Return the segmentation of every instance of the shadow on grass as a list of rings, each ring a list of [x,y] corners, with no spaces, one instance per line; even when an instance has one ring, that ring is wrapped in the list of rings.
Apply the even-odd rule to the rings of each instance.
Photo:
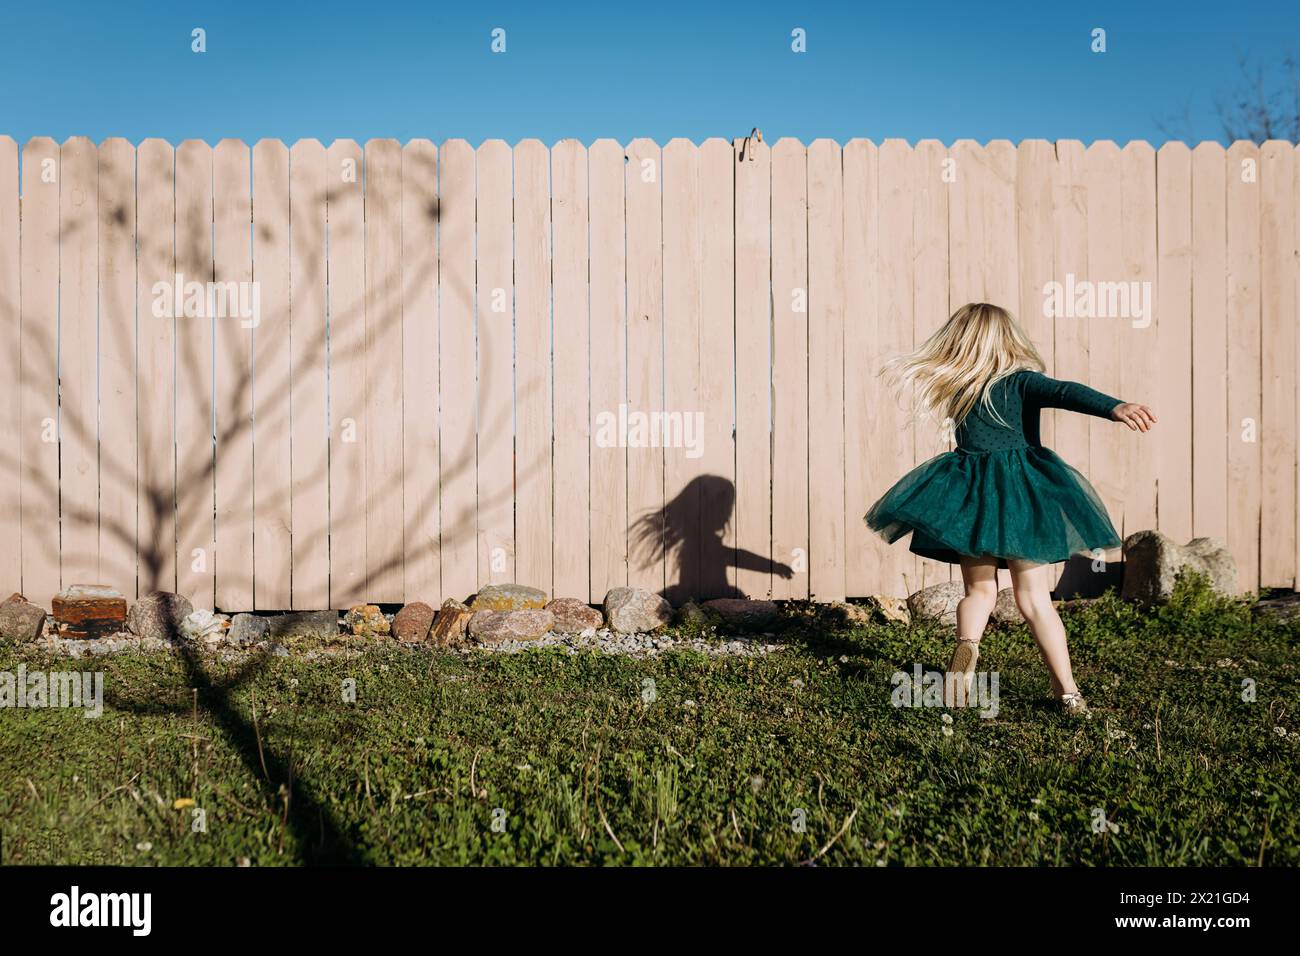
[[[178,649],[185,667],[187,684],[197,695],[198,706],[210,716],[260,788],[269,810],[280,815],[284,826],[293,837],[292,862],[300,864],[341,865],[362,865],[369,862],[362,851],[346,834],[333,813],[322,803],[310,782],[297,777],[292,745],[286,756],[269,747],[253,720],[242,715],[234,700],[234,693],[260,675],[269,660],[263,655],[250,660],[229,677],[220,680],[209,673],[193,644],[178,637],[173,628],[168,636]],[[170,706],[109,700],[113,708],[133,714],[188,714],[191,702]]]

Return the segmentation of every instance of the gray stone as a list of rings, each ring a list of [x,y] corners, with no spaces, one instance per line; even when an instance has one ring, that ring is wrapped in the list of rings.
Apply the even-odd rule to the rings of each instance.
[[[639,588],[618,587],[608,591],[603,603],[606,624],[613,630],[620,633],[649,633],[665,626],[672,620],[672,608],[668,601],[658,594]]]
[[[557,633],[578,634],[600,627],[603,623],[603,614],[579,599],[569,598],[559,598],[547,603],[545,610],[550,611],[554,618],[553,628]]]
[[[722,619],[717,612],[709,610],[692,600],[687,602],[677,609],[673,618],[673,625],[695,630],[711,627],[716,627],[722,623]]]
[[[129,609],[126,620],[126,629],[140,638],[149,638],[157,640],[176,640],[180,635],[183,622],[194,610],[191,601],[182,595],[160,591],[155,591],[140,598]]]
[[[428,637],[435,617],[435,611],[426,603],[417,601],[406,605],[396,614],[392,623],[392,633],[397,640],[407,643],[416,643],[425,641]]]
[[[1211,538],[1197,538],[1181,546],[1159,531],[1143,530],[1128,536],[1123,543],[1124,570],[1121,595],[1124,599],[1146,604],[1166,603],[1172,595],[1176,579],[1181,573],[1195,572],[1204,575],[1215,592],[1225,595],[1236,595],[1236,569],[1234,560],[1223,541]]]
[[[0,638],[21,643],[29,643],[38,640],[42,635],[46,617],[45,609],[20,598],[19,600],[10,599],[0,606]]]
[[[1013,588],[1004,588],[998,592],[995,604],[991,617],[994,622],[1001,625],[1016,625],[1024,623],[1024,618],[1015,601]]]
[[[438,612],[431,629],[430,638],[435,645],[443,647],[454,646],[463,643],[467,634],[468,624],[473,612],[461,602],[450,598],[445,600]]]
[[[204,609],[200,609],[193,612],[182,621],[180,633],[184,639],[212,644],[223,641],[230,624],[229,616]]]
[[[266,617],[247,613],[238,613],[233,616],[227,635],[227,639],[230,643],[243,646],[257,643],[266,639],[270,629]]]
[[[501,584],[485,586],[477,593],[470,607],[474,611],[493,610],[500,611],[509,610],[542,609],[546,606],[548,600],[546,592],[519,584]]]
[[[339,636],[339,616],[336,610],[295,612],[265,617],[268,625],[268,637],[275,640],[282,640],[290,638],[308,638],[320,640],[333,640]]]
[[[965,595],[963,583],[950,581],[930,586],[914,593],[907,598],[907,606],[913,619],[929,621],[951,626],[955,626],[957,605]]]
[[[761,631],[774,625],[779,615],[779,608],[774,601],[731,598],[721,598],[706,601],[703,606],[719,615],[724,623],[729,629],[741,631]]]
[[[517,641],[536,640],[550,631],[554,623],[554,616],[546,609],[522,609],[524,610],[476,611],[470,619],[468,630],[471,637],[480,643],[496,644],[505,641]]]
[[[1293,592],[1287,594],[1258,601],[1252,608],[1253,613],[1285,623],[1300,621],[1300,593]]]

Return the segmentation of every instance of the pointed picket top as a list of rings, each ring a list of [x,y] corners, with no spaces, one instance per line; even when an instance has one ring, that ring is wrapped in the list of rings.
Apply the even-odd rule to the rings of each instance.
[[[842,150],[840,145],[836,140],[829,138],[817,138],[810,143],[808,149],[808,154],[810,159],[815,156],[820,158],[825,154],[832,156],[837,156],[841,154]]]
[[[487,157],[493,157],[511,152],[511,148],[505,140],[497,138],[484,140],[475,151],[476,155],[481,159]]]
[[[1266,140],[1260,147],[1260,155],[1262,159],[1268,159],[1272,160],[1289,154],[1295,149],[1294,145],[1286,141],[1278,140]]]
[[[1223,145],[1217,141],[1202,141],[1195,146],[1192,150],[1193,154],[1217,154],[1222,156],[1226,151]]]
[[[401,143],[395,138],[384,138],[373,138],[366,140],[364,147],[367,152],[374,151],[378,151],[395,152],[401,150]]]
[[[1144,140],[1129,140],[1123,146],[1121,152],[1126,154],[1155,155],[1155,149],[1150,143]]]
[[[1161,145],[1157,151],[1157,155],[1161,157],[1177,155],[1190,155],[1191,151],[1185,142],[1178,140],[1170,140]]]
[[[521,157],[527,160],[542,161],[550,154],[550,150],[540,139],[530,138],[519,141],[513,151],[516,161]]]
[[[663,155],[665,162],[686,164],[690,168],[694,169],[700,152],[693,142],[685,138],[674,138],[663,147]]]
[[[255,142],[252,148],[254,153],[264,153],[268,152],[288,155],[289,151],[289,147],[279,138],[275,138],[263,137]]]
[[[134,182],[136,166],[136,149],[129,140],[121,137],[109,137],[102,141],[98,150],[98,164],[101,181],[119,171],[129,176],[131,190],[134,191]]]
[[[320,141],[314,138],[303,138],[294,142],[289,151],[291,167],[291,176],[293,165],[311,166],[312,165],[323,166],[326,156],[326,148]]]

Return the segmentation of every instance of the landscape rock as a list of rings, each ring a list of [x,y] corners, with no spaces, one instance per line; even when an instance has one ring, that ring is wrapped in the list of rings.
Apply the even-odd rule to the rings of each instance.
[[[763,631],[775,625],[779,616],[779,608],[775,602],[767,600],[757,600],[734,598],[721,598],[705,601],[703,607],[718,614],[726,626],[730,629],[740,631]]]
[[[534,640],[548,633],[554,624],[554,617],[551,612],[544,609],[498,610],[475,611],[469,622],[469,635],[478,642],[494,644],[504,641],[519,641]]]
[[[879,595],[872,595],[859,602],[833,602],[828,606],[833,613],[837,613],[844,625],[851,626],[878,623],[895,623],[908,624],[912,618],[905,598]]]
[[[1196,571],[1207,578],[1214,591],[1225,595],[1234,595],[1236,591],[1236,566],[1228,548],[1222,541],[1212,538],[1197,538],[1183,546],[1158,531],[1143,530],[1128,536],[1123,543],[1124,568],[1121,595],[1124,599],[1146,604],[1165,603],[1171,598],[1178,574]]]
[[[470,607],[474,611],[493,610],[500,611],[509,610],[542,609],[546,606],[548,600],[546,592],[519,584],[501,584],[485,586],[477,593]]]
[[[590,629],[599,628],[603,623],[603,614],[580,600],[572,598],[558,598],[548,603],[544,608],[554,616],[553,628],[557,633],[580,634]]]
[[[956,607],[965,595],[964,585],[960,582],[949,581],[927,587],[912,594],[907,600],[907,606],[912,618],[956,626]]]
[[[350,608],[344,616],[344,624],[353,636],[366,638],[388,636],[391,630],[389,622],[378,606],[371,604],[358,604]]]
[[[268,637],[270,628],[266,617],[248,613],[237,613],[231,620],[226,639],[232,644],[243,646],[261,642]]]
[[[396,614],[392,623],[392,632],[397,640],[407,643],[423,642],[428,638],[435,616],[434,608],[423,602],[413,602],[406,605]]]
[[[609,591],[605,597],[603,605],[606,625],[618,633],[648,633],[664,627],[671,622],[673,614],[671,606],[661,595],[639,588],[618,587]]]
[[[1300,619],[1300,593],[1294,592],[1268,598],[1258,601],[1252,608],[1253,614],[1272,618],[1284,623],[1294,622]],[[0,616],[4,611],[0,609]]]
[[[994,622],[1001,625],[1015,625],[1022,624],[1025,620],[1016,603],[1013,589],[1009,588],[999,590],[991,617]]]
[[[217,643],[225,639],[226,633],[230,626],[230,619],[225,615],[202,608],[191,613],[182,621],[180,633],[183,638],[193,641],[199,641],[210,644]]]
[[[707,609],[691,599],[677,609],[673,617],[673,624],[677,626],[696,630],[711,627],[716,627],[722,623],[721,616],[716,612]]]
[[[468,624],[473,612],[463,603],[454,599],[447,599],[438,611],[430,633],[430,640],[437,646],[452,646],[462,643],[466,638]]]
[[[55,621],[69,637],[89,638],[119,632],[125,629],[127,609],[126,598],[113,588],[101,585],[73,585],[58,593],[53,599],[53,610]]]
[[[126,619],[126,629],[140,638],[149,638],[157,640],[175,640],[179,636],[183,622],[194,610],[191,600],[181,595],[159,590],[143,596],[131,606]]]
[[[13,592],[4,602],[0,602],[0,607],[13,603],[28,603],[24,595],[18,592]]]
[[[18,596],[19,600],[10,599],[0,606],[0,639],[14,641],[20,643],[28,643],[41,639],[47,614],[44,608],[30,603]]]
[[[338,628],[339,614],[334,610],[294,612],[266,617],[268,628],[268,638],[278,641],[293,638],[306,638],[320,640],[332,640],[338,637],[339,632]]]

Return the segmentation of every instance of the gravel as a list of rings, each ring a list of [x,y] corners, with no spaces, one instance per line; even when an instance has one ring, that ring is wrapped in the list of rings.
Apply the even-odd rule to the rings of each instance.
[[[560,634],[550,633],[536,640],[522,641],[505,641],[492,645],[460,648],[460,653],[515,653],[533,648],[550,647],[561,647],[571,654],[587,651],[642,657],[654,657],[670,650],[690,650],[713,657],[736,656],[752,657],[765,655],[780,649],[781,645],[773,642],[771,634],[736,636],[720,636],[714,639],[682,638],[666,634],[629,633],[622,634],[606,629],[580,634]]]
[[[753,657],[764,656],[782,648],[771,633],[752,635],[721,635],[712,638],[682,637],[661,633],[619,633],[604,628],[576,634],[549,633],[538,639],[523,641],[505,641],[489,645],[472,644],[455,648],[461,654],[516,653],[536,648],[561,647],[571,654],[587,651],[637,657],[654,657],[671,650],[688,650],[714,657],[738,656]],[[94,639],[69,638],[47,628],[45,635],[37,641],[23,645],[24,649],[53,656],[73,658],[110,656],[124,654],[179,653],[180,646],[164,640],[121,632]],[[402,647],[419,651],[440,650],[424,644],[403,644],[394,640],[379,638],[361,645],[308,647],[291,649],[272,640],[263,640],[242,646],[223,637],[221,641],[193,645],[198,652],[225,660],[238,660],[251,654],[264,653],[280,657],[294,656],[309,660],[361,656],[371,647],[388,649]]]

